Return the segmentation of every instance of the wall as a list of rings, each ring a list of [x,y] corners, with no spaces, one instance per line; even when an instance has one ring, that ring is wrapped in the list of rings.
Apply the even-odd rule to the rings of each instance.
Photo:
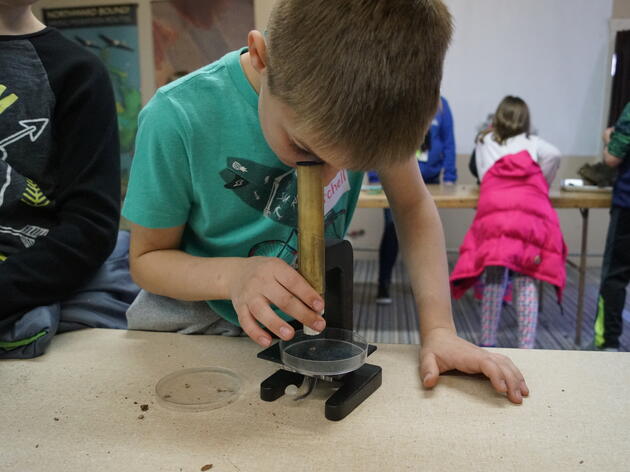
[[[456,33],[446,58],[442,92],[448,98],[456,118],[456,142],[461,153],[469,153],[479,124],[494,110],[502,97],[508,94],[517,94],[527,101],[532,112],[533,124],[540,134],[558,147],[567,155],[592,155],[599,152],[601,118],[603,113],[609,31],[608,21],[612,11],[612,0],[553,0],[530,0],[517,2],[501,0],[444,0],[454,17]]]
[[[630,0],[614,0],[613,11],[613,18],[618,19],[626,18],[630,18]]]
[[[152,35],[150,0],[95,0],[87,2],[84,0],[40,0],[33,8],[36,15],[41,18],[41,8],[47,8],[70,7],[101,4],[123,4],[134,3],[138,4],[138,24],[139,44],[141,52],[140,57],[141,83],[141,88],[143,103],[147,102],[153,94],[155,90]],[[274,0],[254,0],[255,20],[256,27],[263,30]],[[246,38],[243,38],[243,44],[246,44]]]
[[[254,0],[255,12],[255,21],[256,27],[260,30],[264,30],[265,27],[274,2],[274,0]]]

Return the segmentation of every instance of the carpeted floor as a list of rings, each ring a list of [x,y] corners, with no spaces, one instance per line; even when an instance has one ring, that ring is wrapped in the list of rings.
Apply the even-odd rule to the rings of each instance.
[[[378,263],[374,260],[356,260],[354,267],[354,295],[355,329],[371,342],[419,344],[418,319],[413,296],[409,287],[408,278],[400,262],[395,265],[391,291],[393,303],[387,306],[379,306],[375,304]],[[577,349],[574,343],[578,272],[574,267],[567,265],[567,285],[563,301],[564,315],[557,303],[554,288],[545,284],[543,291],[543,302],[538,324],[536,345],[537,349]],[[480,334],[480,307],[470,291],[459,300],[453,300],[454,319],[459,335],[474,343],[478,342]],[[594,316],[599,283],[600,268],[588,268],[584,312],[584,321],[582,333],[582,345],[592,342]],[[503,309],[498,336],[499,347],[517,347],[517,321],[515,312],[510,304],[506,304]],[[621,350],[630,352],[630,295],[626,302],[626,310],[624,314],[624,331],[621,341]],[[450,256],[450,263],[454,263],[454,256]]]

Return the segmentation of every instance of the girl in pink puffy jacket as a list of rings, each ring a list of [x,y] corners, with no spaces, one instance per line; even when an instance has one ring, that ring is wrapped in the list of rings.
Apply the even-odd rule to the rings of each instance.
[[[494,116],[492,128],[483,132],[478,136],[475,149],[477,169],[481,183],[477,213],[460,249],[460,256],[450,279],[454,297],[459,298],[483,274],[485,282],[482,303],[482,346],[495,346],[502,301],[507,284],[509,271],[513,272],[514,301],[519,323],[519,347],[530,348],[534,346],[538,313],[538,292],[535,278],[555,285],[560,300],[566,279],[565,266],[567,251],[556,214],[548,197],[549,185],[555,176],[560,160],[560,153],[557,148],[536,136],[530,135],[530,116],[527,104],[519,97],[507,96],[500,103]]]

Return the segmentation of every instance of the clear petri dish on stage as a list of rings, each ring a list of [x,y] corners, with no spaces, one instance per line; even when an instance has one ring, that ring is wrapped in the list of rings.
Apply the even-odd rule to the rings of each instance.
[[[160,380],[156,385],[156,393],[159,404],[170,409],[193,412],[211,410],[226,406],[236,401],[241,393],[243,380],[234,371],[219,367],[200,368],[185,369],[171,373]]]
[[[302,374],[314,376],[332,376],[344,374],[358,369],[364,364],[367,357],[368,344],[366,340],[355,332],[348,330],[329,328],[318,335],[312,336],[304,334],[302,330],[297,331],[294,337],[288,341],[280,341],[281,362],[290,369]]]

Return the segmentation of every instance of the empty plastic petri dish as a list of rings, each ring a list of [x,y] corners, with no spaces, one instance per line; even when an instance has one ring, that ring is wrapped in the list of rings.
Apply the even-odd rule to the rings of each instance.
[[[361,367],[365,362],[367,355],[368,344],[366,340],[356,333],[348,330],[330,328],[315,336],[306,335],[300,329],[290,341],[280,341],[280,350],[282,363],[291,369],[300,373],[308,375],[334,376],[351,372]]]
[[[220,408],[236,401],[241,393],[242,381],[238,374],[231,370],[219,367],[209,367],[205,368],[196,368],[177,371],[170,374],[161,379],[156,385],[156,393],[158,401],[164,407],[181,411],[202,411]]]

